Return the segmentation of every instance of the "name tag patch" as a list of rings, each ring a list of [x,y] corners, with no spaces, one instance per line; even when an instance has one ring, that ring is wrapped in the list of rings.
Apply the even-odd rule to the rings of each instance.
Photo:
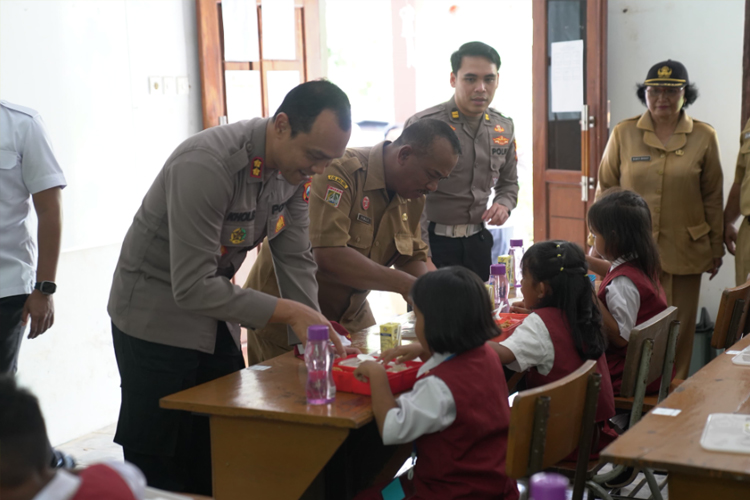
[[[648,156],[635,156],[631,158],[631,161],[634,162],[650,161],[652,157]]]
[[[328,180],[335,182],[340,185],[345,189],[348,189],[348,184],[341,178],[335,175],[328,174],[330,175],[327,176]]]
[[[368,217],[360,213],[358,213],[357,218],[358,221],[368,225],[370,225],[372,221],[371,218]]]
[[[491,154],[496,155],[503,155],[507,154],[508,150],[508,148],[497,148],[493,147],[492,149],[491,147]]]
[[[343,191],[340,189],[330,186],[328,186],[325,195],[325,202],[329,203],[335,207],[339,206],[340,201]]]

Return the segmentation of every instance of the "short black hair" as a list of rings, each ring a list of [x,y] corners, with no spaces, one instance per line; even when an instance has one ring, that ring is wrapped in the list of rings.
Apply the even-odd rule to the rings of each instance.
[[[274,119],[281,112],[287,115],[291,129],[291,137],[295,137],[299,133],[309,133],[314,122],[321,112],[326,109],[332,110],[337,115],[339,127],[344,131],[351,131],[351,106],[347,96],[339,87],[328,81],[321,79],[300,84],[288,93],[274,115]]]
[[[694,83],[689,83],[691,84],[686,85],[684,90],[685,90],[683,107],[680,109],[686,109],[697,100],[699,93],[697,88]],[[646,95],[646,90],[648,86],[638,82],[637,87],[636,94],[639,99],[644,106],[647,106]]]
[[[463,56],[477,56],[486,58],[492,63],[496,65],[497,70],[499,70],[501,65],[500,57],[497,51],[490,46],[482,42],[475,41],[463,44],[458,50],[451,55],[451,60],[452,72],[457,75],[462,63]]]
[[[34,472],[43,471],[51,462],[51,448],[48,441],[45,424],[36,397],[26,390],[19,389],[14,378],[3,374],[0,378],[0,485],[11,488],[18,486],[28,479]]]
[[[422,156],[428,153],[430,147],[437,138],[445,138],[451,145],[454,154],[461,155],[462,152],[460,143],[458,138],[451,126],[442,121],[434,119],[422,119],[412,124],[405,128],[400,136],[392,143],[397,146],[410,145],[417,156]]]
[[[522,268],[525,280],[528,275],[537,283],[544,283],[551,289],[537,304],[536,308],[554,307],[561,310],[569,323],[572,337],[576,350],[583,360],[590,359],[596,360],[604,353],[607,343],[606,338],[602,330],[602,315],[596,303],[590,279],[587,274],[588,267],[583,250],[577,245],[568,241],[556,240],[534,244],[522,256]]]
[[[483,345],[487,340],[499,336],[501,332],[495,323],[492,314],[493,308],[485,285],[475,273],[463,267],[451,266],[427,273],[418,278],[412,287],[411,296],[414,305],[424,316],[424,334],[429,347],[433,352],[458,354]]]
[[[649,208],[645,200],[635,192],[616,187],[604,192],[602,197],[591,206],[588,213],[588,223],[590,228],[601,234],[605,241],[605,252],[612,258],[627,258],[649,278],[658,292],[657,283],[660,271],[660,261],[658,248],[652,234],[652,220]]]

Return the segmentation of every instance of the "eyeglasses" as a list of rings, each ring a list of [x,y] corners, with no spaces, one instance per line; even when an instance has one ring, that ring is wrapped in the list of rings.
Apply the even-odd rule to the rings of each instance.
[[[660,95],[664,95],[668,97],[674,97],[678,95],[685,87],[653,87],[649,86],[646,90],[646,93],[651,96],[655,97]]]

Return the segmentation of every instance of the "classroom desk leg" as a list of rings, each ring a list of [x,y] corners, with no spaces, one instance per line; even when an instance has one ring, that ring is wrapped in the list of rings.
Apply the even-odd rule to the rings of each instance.
[[[349,434],[349,429],[236,417],[210,416],[211,448],[213,475],[213,495],[215,500],[233,500],[239,498],[255,498],[267,500],[283,500],[299,498],[320,472]]]
[[[692,474],[687,474],[670,471],[668,474],[668,493],[670,499],[689,500],[705,500],[710,499],[733,500],[747,500],[750,496],[750,481],[735,481],[729,478],[716,478],[707,476]]]

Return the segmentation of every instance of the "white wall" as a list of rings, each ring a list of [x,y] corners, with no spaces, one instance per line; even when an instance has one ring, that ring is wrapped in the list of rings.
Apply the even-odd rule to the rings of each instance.
[[[658,62],[668,59],[678,60],[686,66],[691,81],[697,85],[701,97],[687,110],[690,115],[713,126],[718,133],[724,174],[724,194],[726,199],[733,180],[734,168],[739,148],[741,101],[742,55],[745,1],[740,0],[608,0],[608,94],[611,101],[611,126],[626,118],[641,114],[645,109],[635,95],[635,83],[643,81],[649,68]],[[705,274],[701,290],[700,306],[706,306],[715,321],[721,292],[726,287],[734,286],[734,258],[727,254],[719,274],[710,282]]]
[[[33,108],[42,113],[69,185],[63,192],[64,214],[63,247],[58,274],[59,292],[55,295],[56,321],[53,328],[35,341],[23,340],[18,379],[38,395],[46,418],[51,441],[56,445],[116,421],[119,404],[119,378],[113,353],[106,304],[121,241],[142,198],[168,155],[182,140],[202,129],[194,0],[172,0],[26,1],[2,0],[0,8],[0,98]],[[148,76],[189,76],[190,95],[149,95]]]

